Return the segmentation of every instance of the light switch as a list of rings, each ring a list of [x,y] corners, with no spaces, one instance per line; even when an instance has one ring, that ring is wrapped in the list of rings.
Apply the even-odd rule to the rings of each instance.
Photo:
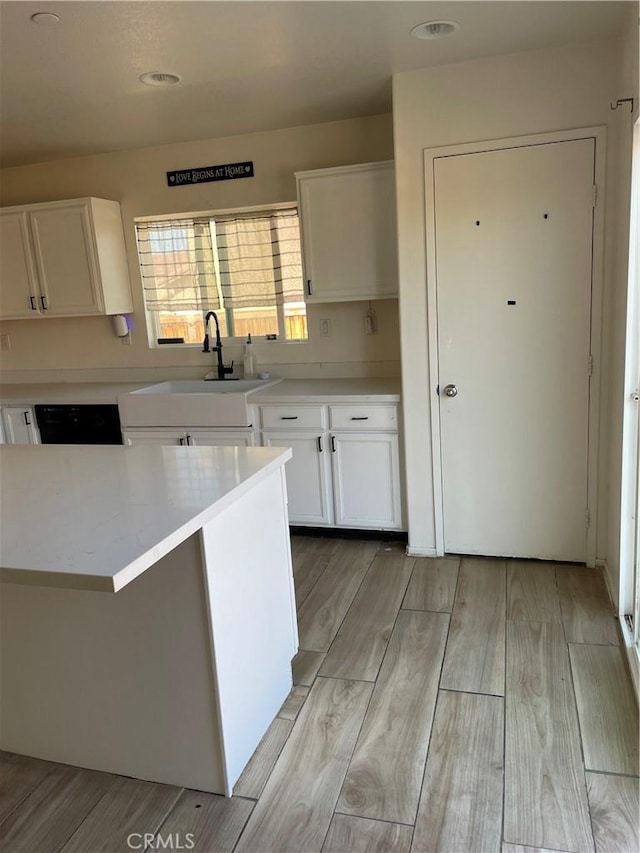
[[[319,324],[319,331],[320,337],[329,337],[331,334],[331,327],[330,320],[325,318],[326,319],[320,319]]]

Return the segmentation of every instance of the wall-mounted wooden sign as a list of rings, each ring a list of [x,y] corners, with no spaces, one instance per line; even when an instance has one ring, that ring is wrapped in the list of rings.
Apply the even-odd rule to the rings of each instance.
[[[205,182],[210,182],[252,177],[254,176],[253,161],[235,163],[210,166],[167,172],[167,182],[169,187],[195,184]]]

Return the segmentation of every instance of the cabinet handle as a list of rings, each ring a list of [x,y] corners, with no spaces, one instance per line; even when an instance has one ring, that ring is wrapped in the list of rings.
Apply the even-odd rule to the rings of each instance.
[[[188,446],[192,446],[191,443],[191,438],[190,434],[187,434],[186,439],[186,443]]]
[[[323,452],[322,437],[320,436],[319,435],[317,440],[318,442],[318,450],[319,452]]]
[[[31,425],[31,421],[29,417],[29,413],[28,411],[24,411],[23,416],[24,414],[24,419],[25,423],[27,426]]]
[[[369,417],[367,416],[352,416],[351,419],[353,421],[365,421],[369,419]]]
[[[29,298],[31,310],[37,310],[35,303],[35,298],[34,296],[30,296]]]
[[[44,296],[40,296],[42,308],[44,311],[48,310],[48,307],[46,303],[46,297]]]
[[[307,292],[310,297],[312,294],[312,289],[311,280],[307,280]]]
[[[180,437],[179,442],[180,445],[183,446],[185,445],[186,438],[183,436],[184,437]]]
[[[281,419],[284,420],[297,420],[298,418],[298,416],[281,416]]]
[[[336,452],[335,436],[332,435],[331,438],[331,446],[332,452]]]

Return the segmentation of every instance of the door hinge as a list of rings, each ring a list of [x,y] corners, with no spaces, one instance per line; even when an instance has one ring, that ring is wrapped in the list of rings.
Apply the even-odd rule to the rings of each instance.
[[[592,206],[594,209],[597,205],[597,186],[595,183],[592,188]]]
[[[592,376],[593,374],[593,369],[594,365],[593,356],[594,355],[590,354],[588,356],[588,376]]]
[[[586,527],[589,528],[591,524],[591,513],[589,508],[587,508],[585,514]]]

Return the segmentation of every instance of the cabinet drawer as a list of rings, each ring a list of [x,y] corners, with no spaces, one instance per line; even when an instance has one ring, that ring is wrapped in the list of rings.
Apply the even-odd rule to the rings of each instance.
[[[320,405],[303,406],[299,405],[279,406],[261,406],[262,429],[281,429],[314,428],[325,429],[325,414],[324,407]]]
[[[392,405],[371,405],[357,404],[353,405],[330,406],[330,423],[331,429],[355,429],[366,430],[370,429],[383,430],[397,430],[397,407]]]

